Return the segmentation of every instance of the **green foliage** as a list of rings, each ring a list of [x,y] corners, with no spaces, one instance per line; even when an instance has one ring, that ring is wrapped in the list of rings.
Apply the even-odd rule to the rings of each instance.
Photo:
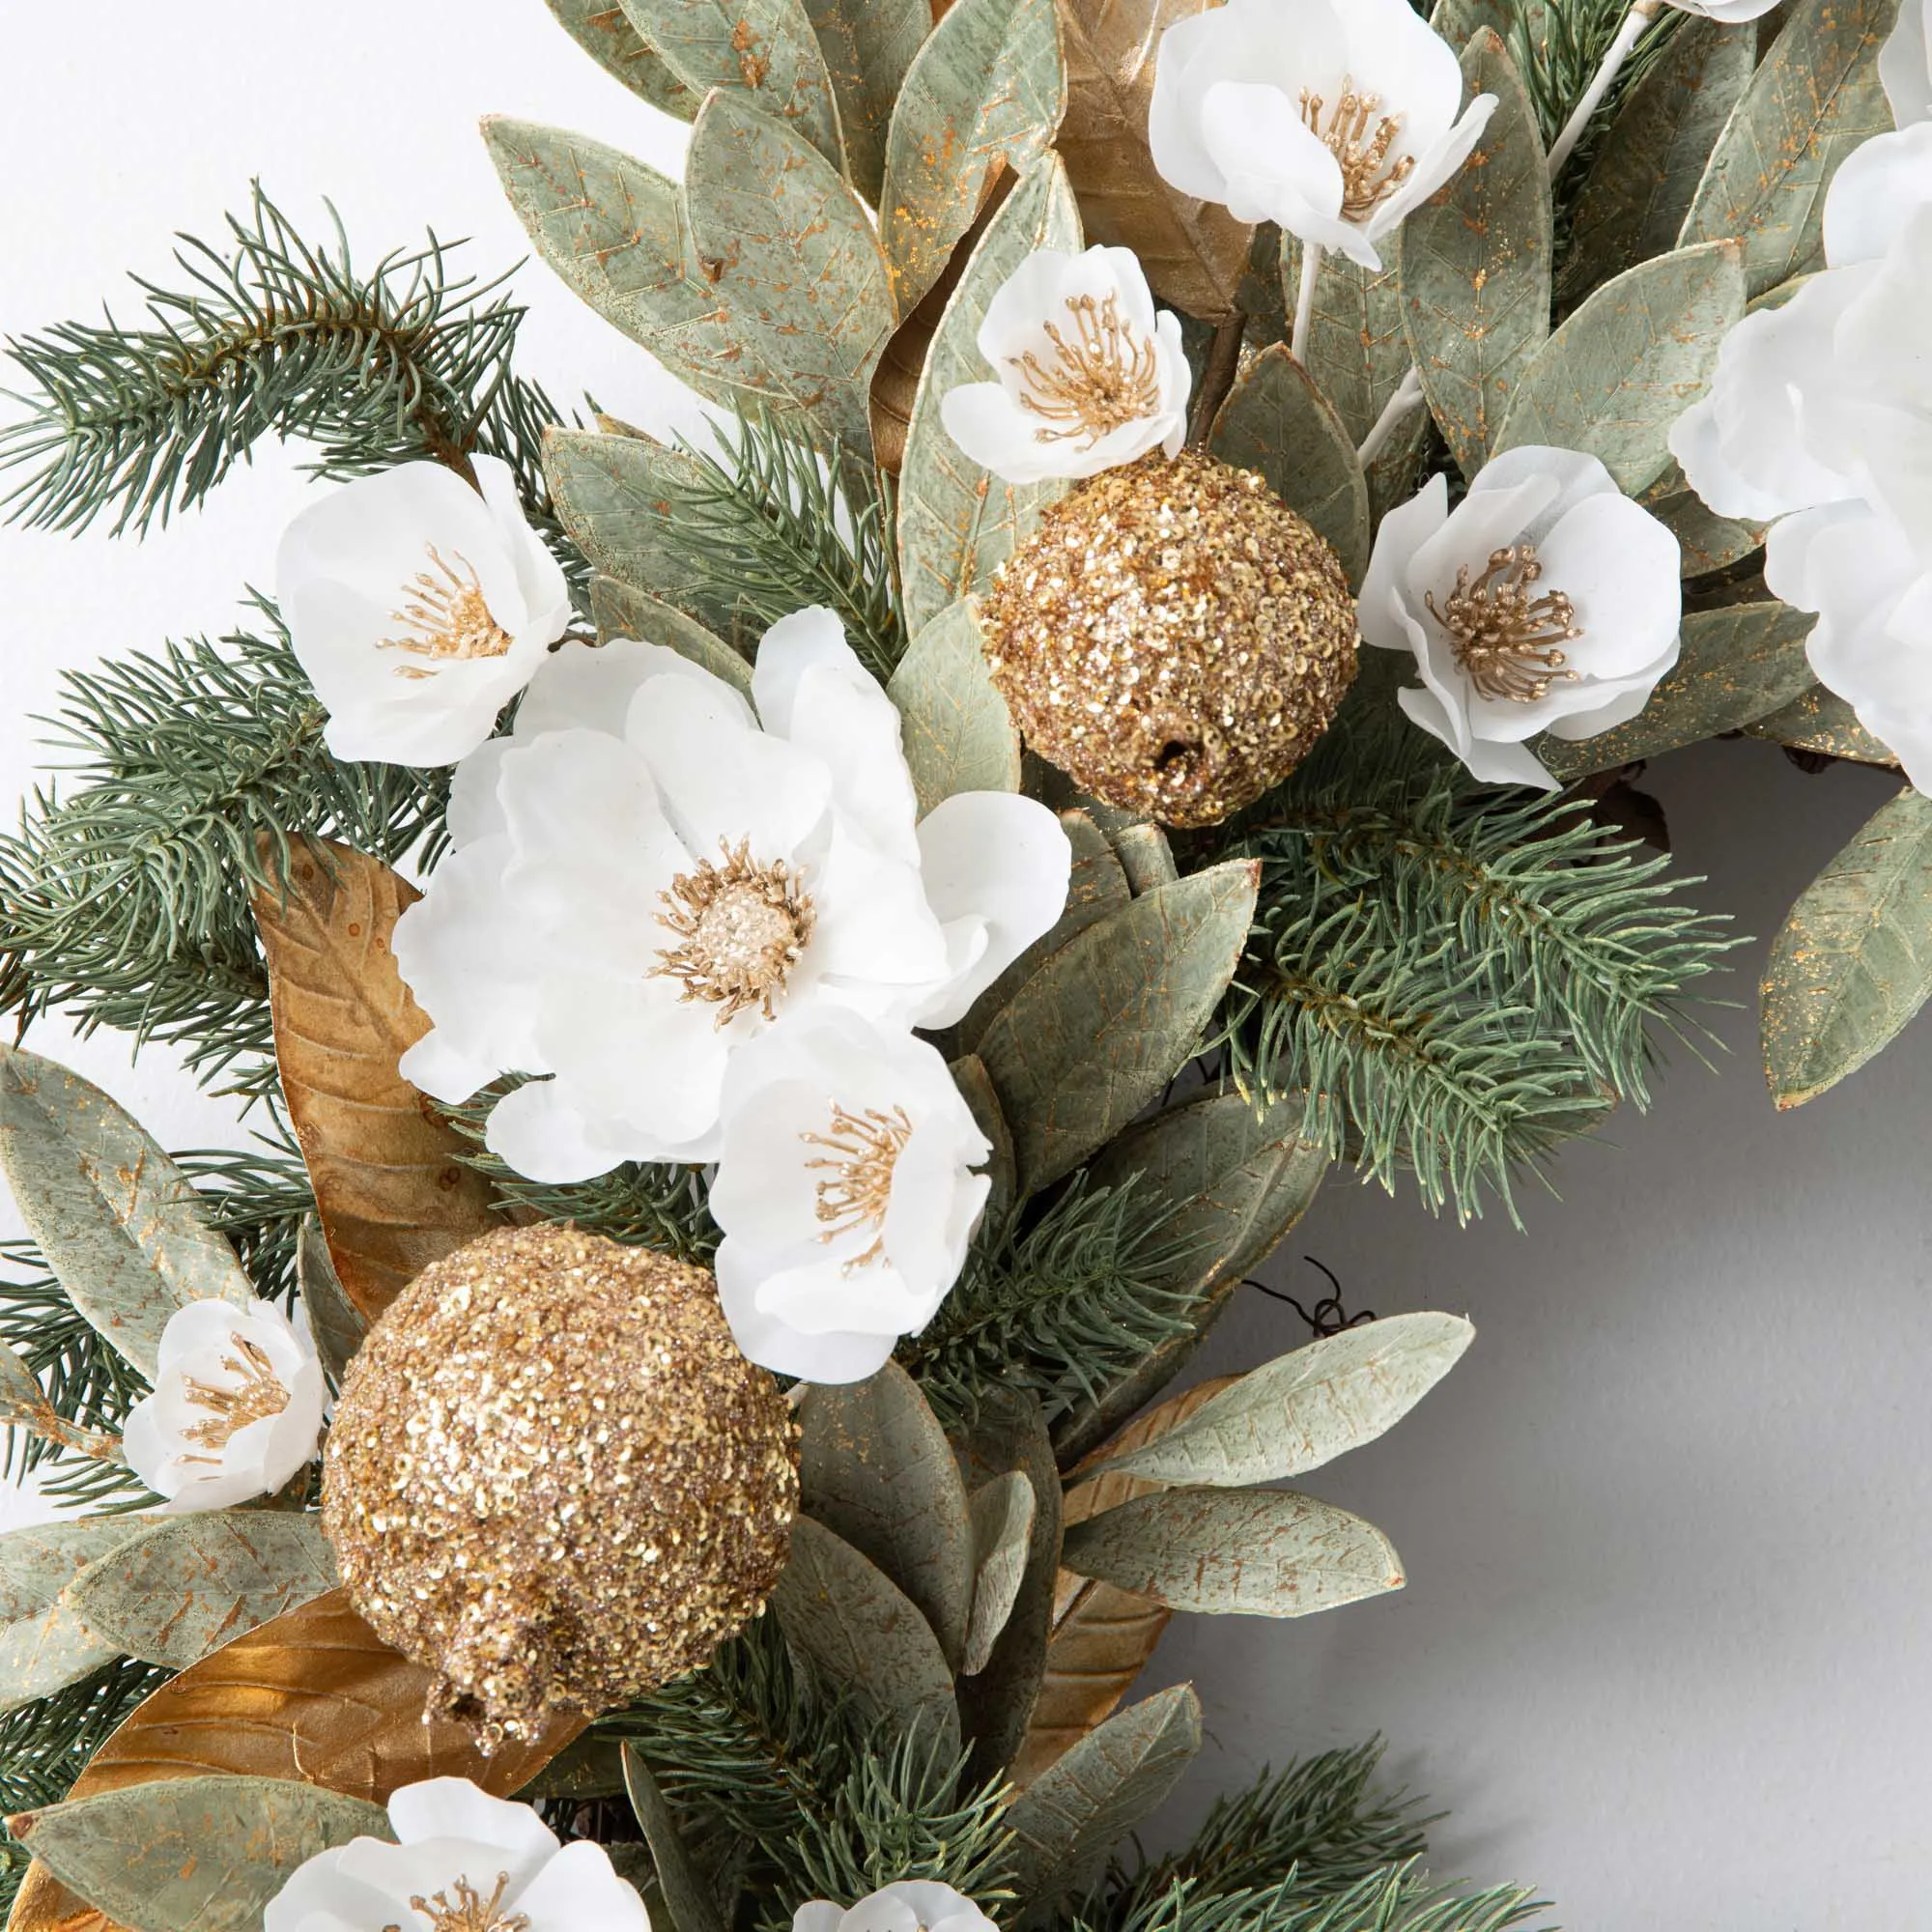
[[[1552,143],[1584,95],[1630,11],[1631,0],[1560,0],[1560,4],[1523,5],[1516,8],[1508,46],[1535,108],[1546,146]],[[1595,128],[1605,127],[1616,106],[1661,54],[1683,18],[1676,7],[1665,5],[1649,24],[1595,118]],[[1573,156],[1572,179],[1578,174]]]
[[[1131,1181],[1109,1189],[1091,1185],[1077,1176],[1044,1209],[982,1228],[958,1283],[928,1327],[899,1345],[898,1359],[920,1380],[929,1403],[948,1424],[972,1418],[986,1388],[1028,1389],[1037,1395],[1049,1425],[1115,1377],[1128,1372],[1164,1342],[1187,1331],[1195,1297],[1175,1286],[1197,1244],[1170,1232],[1175,1204],[1151,1197]]]
[[[1182,1881],[1160,1896],[1138,1902],[1129,1915],[1106,1927],[1106,1932],[1497,1932],[1523,1924],[1541,1909],[1530,1893],[1510,1887],[1475,1893],[1434,1885],[1418,1867],[1404,1866],[1374,1873],[1340,1893],[1305,1889],[1293,1877],[1267,1888],[1227,1893],[1210,1891]],[[1064,1932],[1101,1932],[1101,1927],[1084,1914],[1063,1922]]]
[[[510,369],[523,309],[471,278],[451,276],[448,248],[432,236],[422,249],[391,252],[367,272],[356,270],[338,219],[330,245],[306,242],[258,186],[247,216],[229,216],[226,248],[185,237],[176,258],[188,283],[180,293],[141,279],[147,327],[66,323],[10,346],[26,381],[26,414],[0,432],[0,466],[24,466],[28,472],[6,499],[14,516],[35,526],[76,530],[107,513],[116,531],[140,531],[200,502],[266,435],[314,442],[316,473],[347,478],[427,457],[465,470],[472,454],[498,455],[515,469],[527,510],[554,536],[539,463],[542,428],[557,414],[546,396]]]
[[[0,1011],[15,1010],[23,1023],[56,1007],[70,1007],[86,1030],[104,1025],[179,1044],[201,1080],[252,1095],[273,1091],[274,1073],[266,980],[249,906],[249,888],[264,878],[255,839],[319,834],[391,863],[439,837],[448,774],[333,759],[322,742],[326,718],[270,604],[255,600],[262,630],[175,644],[66,675],[51,746],[79,781],[70,793],[38,792],[16,834],[0,838]]]
[[[1261,858],[1264,870],[1256,928],[1226,1010],[1233,1074],[1246,1091],[1309,1094],[1305,1133],[1347,1151],[1385,1186],[1406,1165],[1429,1205],[1470,1217],[1492,1189],[1514,1212],[1512,1173],[1537,1170],[1553,1145],[1593,1125],[1617,1099],[1646,1105],[1653,1025],[1682,1035],[1684,999],[1726,949],[1721,920],[1683,905],[1662,858],[1640,858],[1571,800],[1475,787],[1419,733],[1379,725],[1331,732],[1314,757],[1238,824],[1231,849]],[[1340,1102],[1341,1120],[1322,1111],[1323,1095]]]

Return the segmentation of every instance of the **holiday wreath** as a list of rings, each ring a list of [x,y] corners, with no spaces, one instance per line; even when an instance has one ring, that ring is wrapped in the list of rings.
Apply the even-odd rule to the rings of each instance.
[[[1627,1101],[1730,941],[1642,844],[1641,761],[1718,732],[1932,775],[1922,365],[1913,347],[1932,248],[1932,72],[1919,0],[550,0],[562,28],[642,99],[693,124],[683,182],[554,128],[490,120],[487,145],[536,249],[572,290],[718,409],[703,448],[557,408],[513,365],[521,310],[429,245],[360,269],[262,197],[130,326],[69,324],[16,344],[15,515],[143,532],[194,506],[270,436],[306,442],[321,477],[242,632],[74,674],[57,725],[71,773],[0,846],[0,1157],[28,1230],[0,1291],[0,1406],[22,1457],[77,1513],[0,1540],[0,1770],[14,1931],[660,1932],[1475,1932],[1539,1918],[1532,1896],[1432,1877],[1415,1805],[1377,1790],[1373,1747],[1273,1772],[1157,1859],[1128,1845],[1201,1743],[1191,1689],[1125,1701],[1172,1612],[1301,1616],[1401,1585],[1387,1539],[1293,1481],[1396,1424],[1471,1340],[1453,1314],[1346,1322],[1248,1374],[1166,1394],[1217,1315],[1340,1164],[1466,1218]],[[1932,987],[1927,805],[1908,786],[1803,896],[1772,952],[1763,1028],[1775,1097],[1798,1105],[1878,1051]],[[200,1078],[260,1104],[255,1151],[170,1157],[104,1094],[23,1043],[51,1009],[179,1046]]]

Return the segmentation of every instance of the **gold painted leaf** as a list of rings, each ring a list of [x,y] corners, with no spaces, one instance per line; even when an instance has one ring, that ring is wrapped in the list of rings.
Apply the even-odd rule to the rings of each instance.
[[[696,110],[699,98],[671,71],[614,0],[545,0],[553,14],[582,48],[624,86],[661,110],[688,122]]]
[[[1895,754],[1859,723],[1848,701],[1816,684],[1776,713],[1745,725],[1746,734],[1782,744],[1791,749],[1894,769],[1899,765]]]
[[[1058,144],[1074,187],[1089,242],[1126,246],[1136,251],[1155,296],[1203,320],[1220,320],[1234,313],[1255,231],[1219,206],[1180,194],[1158,175],[1148,148],[1148,118],[1159,41],[1168,26],[1218,4],[1218,0],[1057,0],[1067,78],[1067,106]]]
[[[485,1180],[456,1159],[465,1143],[398,1070],[399,1057],[429,1030],[430,1024],[400,977],[389,943],[398,917],[419,895],[381,862],[331,841],[313,840],[292,847],[285,892],[276,882],[255,891],[253,904],[270,978],[270,1003],[278,1065],[291,1118],[303,1152],[329,1255],[345,1292],[358,1311],[373,1321],[418,1271],[496,1225]],[[266,838],[261,851],[266,876],[276,879],[276,854]]]

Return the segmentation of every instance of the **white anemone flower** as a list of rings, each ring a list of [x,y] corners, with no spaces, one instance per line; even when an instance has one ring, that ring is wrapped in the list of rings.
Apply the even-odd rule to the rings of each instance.
[[[284,531],[276,561],[277,601],[295,652],[328,714],[325,741],[337,758],[429,767],[453,764],[491,735],[499,712],[523,689],[568,624],[571,607],[564,573],[524,517],[509,466],[494,458],[476,457],[477,490],[439,463],[413,462],[349,483],[303,509]]]
[[[603,1845],[584,1839],[562,1845],[530,1806],[492,1797],[465,1778],[442,1777],[402,1787],[388,1800],[388,1816],[398,1843],[361,1836],[315,1855],[297,1868],[264,1913],[263,1932],[649,1932],[648,1913],[637,1890],[617,1875]]]
[[[1932,0],[1904,0],[1893,30],[1880,53],[1877,69],[1897,128],[1902,129],[1932,117]]]
[[[1556,782],[1523,742],[1545,730],[1568,740],[1592,736],[1635,717],[1678,656],[1681,596],[1679,545],[1662,524],[1626,497],[1598,459],[1566,449],[1525,445],[1488,463],[1452,513],[1441,474],[1382,521],[1361,596],[1357,620],[1366,642],[1413,653],[1422,683],[1397,696],[1410,721],[1446,743],[1479,781],[1553,787]]]
[[[899,1336],[923,1330],[955,1283],[991,1185],[974,1171],[992,1151],[936,1048],[907,1034],[883,1034],[852,1013],[829,1011],[775,1028],[736,1055],[724,1081],[722,1151],[709,1207],[724,1236],[715,1263],[722,1307],[743,1352],[761,1367],[825,1384],[864,1380],[883,1367]]]
[[[879,1889],[846,1909],[824,1899],[800,1906],[794,1914],[792,1932],[998,1932],[995,1924],[974,1902],[951,1887],[936,1882],[901,1881]]]
[[[1496,97],[1484,94],[1463,109],[1463,78],[1457,53],[1402,0],[1231,0],[1169,26],[1158,49],[1148,133],[1154,165],[1167,182],[1187,195],[1225,206],[1238,221],[1273,220],[1313,247],[1338,249],[1372,270],[1383,268],[1378,242],[1463,167],[1493,110]]]
[[[270,1302],[247,1306],[212,1298],[188,1304],[171,1315],[162,1332],[153,1392],[132,1406],[125,1424],[123,1447],[130,1466],[172,1513],[220,1509],[277,1492],[315,1457],[327,1401],[324,1376],[310,1333]]]
[[[457,767],[449,815],[452,846],[394,932],[395,958],[434,1027],[403,1059],[404,1074],[436,1098],[460,1101],[502,1073],[535,1074],[492,1110],[488,1144],[518,1172],[546,1182],[588,1179],[626,1159],[704,1162],[718,1157],[724,1075],[734,1053],[775,1024],[827,1009],[845,1009],[887,1028],[949,1026],[1065,908],[1071,850],[1053,812],[1012,793],[959,793],[919,820],[895,706],[854,656],[835,613],[815,609],[790,615],[765,634],[751,685],[755,708],[726,683],[665,648],[618,639],[599,648],[571,645],[547,663],[526,694],[513,736],[491,741]]]
[[[992,297],[976,340],[998,381],[955,386],[942,398],[942,421],[954,441],[973,462],[1017,486],[1051,478],[1081,479],[1136,459],[1157,445],[1175,456],[1184,440],[1191,376],[1177,317],[1156,307],[1137,258],[1126,248],[1095,246],[1081,254],[1046,249],[1032,253]]]

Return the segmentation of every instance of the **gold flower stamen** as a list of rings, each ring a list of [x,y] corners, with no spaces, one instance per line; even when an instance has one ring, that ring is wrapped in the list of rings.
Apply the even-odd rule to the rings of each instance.
[[[1553,682],[1576,680],[1561,645],[1584,636],[1568,594],[1558,591],[1533,595],[1544,570],[1533,546],[1525,543],[1493,551],[1487,568],[1472,582],[1468,566],[1460,567],[1455,587],[1438,610],[1434,592],[1425,594],[1426,607],[1448,635],[1454,655],[1480,697],[1526,703],[1543,699]]]
[[[412,1909],[427,1918],[432,1932],[528,1932],[530,1920],[526,1915],[501,1912],[501,1902],[508,1884],[508,1873],[499,1871],[494,1891],[486,1901],[467,1877],[459,1877],[447,1891],[440,1891],[429,1898],[411,1896]],[[402,1928],[392,1925],[383,1928],[383,1932],[402,1932]]]
[[[1344,76],[1342,95],[1323,126],[1324,98],[1304,89],[1299,98],[1303,122],[1336,156],[1345,185],[1340,217],[1349,222],[1362,222],[1413,174],[1416,163],[1411,155],[1390,156],[1403,125],[1401,115],[1378,116],[1382,98],[1371,93],[1356,93],[1351,76]]]
[[[895,1164],[912,1134],[912,1123],[901,1106],[887,1112],[871,1107],[857,1115],[835,1103],[828,1133],[802,1133],[806,1145],[826,1150],[825,1156],[808,1161],[808,1169],[829,1171],[829,1178],[816,1183],[815,1217],[824,1229],[819,1241],[829,1243],[842,1236],[870,1228],[875,1236],[867,1250],[843,1264],[847,1274],[877,1260],[883,1252],[883,1230]]]
[[[230,1337],[238,1353],[222,1356],[221,1367],[241,1378],[238,1386],[226,1386],[188,1378],[184,1384],[188,1399],[197,1406],[210,1412],[209,1419],[183,1430],[184,1439],[218,1453],[243,1426],[283,1412],[291,1399],[289,1391],[274,1374],[268,1354],[257,1343],[242,1335]],[[213,1461],[218,1459],[190,1457],[185,1461]]]
[[[721,839],[724,864],[701,860],[695,872],[677,875],[662,896],[659,923],[678,936],[680,944],[658,953],[658,974],[683,982],[682,1000],[707,1000],[721,1005],[717,1025],[722,1028],[748,1008],[759,1007],[767,1019],[775,1017],[775,1003],[810,936],[816,919],[811,900],[802,891],[800,876],[782,861],[762,867],[752,860],[746,838],[733,847]]]
[[[511,649],[514,639],[493,617],[482,595],[478,574],[459,553],[452,564],[432,545],[426,547],[433,568],[419,573],[405,590],[406,602],[390,618],[403,628],[401,635],[378,640],[378,649],[395,649],[435,661],[466,661],[502,656]],[[395,675],[417,679],[435,676],[434,670],[398,666]]]
[[[1072,321],[1071,340],[1054,322],[1045,324],[1045,333],[1053,346],[1054,361],[1047,365],[1032,350],[1009,361],[1021,372],[1025,386],[1019,398],[1022,408],[1043,419],[1035,437],[1040,443],[1084,439],[1081,447],[1091,449],[1103,435],[1154,412],[1161,397],[1158,364],[1153,343],[1139,339],[1131,325],[1120,316],[1117,297],[1078,296],[1065,301]]]

